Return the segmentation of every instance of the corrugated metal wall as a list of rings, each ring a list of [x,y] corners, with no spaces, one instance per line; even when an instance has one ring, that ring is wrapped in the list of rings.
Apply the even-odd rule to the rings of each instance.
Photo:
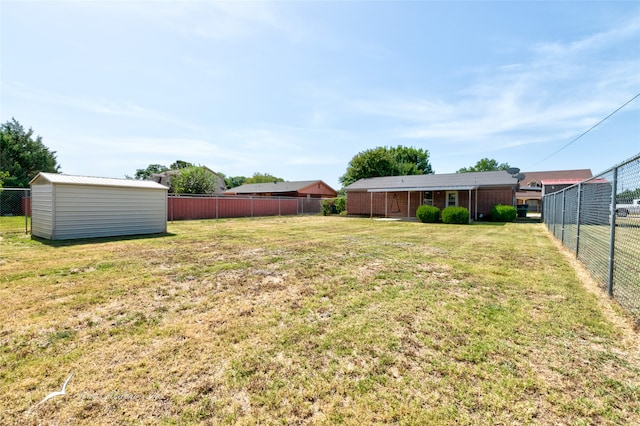
[[[53,185],[33,185],[31,191],[32,235],[47,239],[51,239],[53,235],[53,219],[54,215],[53,208]]]
[[[62,184],[52,184],[50,185],[33,185],[34,191],[32,195],[33,205],[32,231],[33,235],[57,240],[157,233],[166,232],[167,207],[166,200],[166,191],[154,189]],[[46,196],[46,188],[51,188],[51,196]]]

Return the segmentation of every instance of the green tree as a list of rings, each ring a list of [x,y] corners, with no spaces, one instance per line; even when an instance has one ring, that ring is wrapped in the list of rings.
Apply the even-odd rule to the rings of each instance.
[[[483,158],[477,162],[475,166],[468,167],[464,167],[458,170],[457,173],[478,172],[507,170],[511,166],[507,163],[498,163],[495,159]]]
[[[32,129],[27,130],[15,119],[10,120],[0,126],[0,174],[3,178],[3,185],[7,187],[14,187],[27,188],[31,180],[40,172],[50,172],[55,173],[59,172],[60,167],[57,163],[55,151],[51,151],[44,145],[40,136],[34,138]]]
[[[4,180],[8,178],[9,177],[9,173],[5,171],[0,171],[0,189],[1,187],[2,189]]]
[[[396,175],[408,175],[429,174],[433,174],[432,167],[428,160],[429,156],[428,151],[411,147],[397,146],[397,147],[388,148],[395,160],[398,173]]]
[[[261,173],[255,172],[252,177],[245,180],[244,184],[266,183],[273,182],[284,182],[284,179],[276,177],[267,173]]]
[[[340,177],[340,182],[345,186],[363,178],[367,178],[385,176],[397,176],[427,174],[432,174],[433,172],[429,159],[429,154],[427,150],[410,147],[398,146],[396,147],[379,147],[361,152],[352,158],[344,175]]]
[[[236,176],[234,177],[226,177],[224,178],[226,187],[229,189],[243,185],[246,181],[248,179],[244,176]]]
[[[143,180],[147,179],[154,174],[157,174],[172,170],[179,170],[195,166],[194,164],[181,160],[177,160],[168,167],[164,165],[160,164],[151,164],[144,169],[137,169],[134,178],[138,180]],[[127,178],[131,178],[128,175]]]
[[[181,160],[177,160],[169,166],[170,171],[171,170],[178,170],[196,166],[194,164]]]
[[[183,194],[213,194],[216,189],[216,182],[217,180],[215,174],[206,169],[204,166],[193,166],[181,169],[180,173],[176,174],[171,181],[171,185],[174,193]]]
[[[147,168],[143,169],[137,169],[134,177],[138,180],[143,180],[148,179],[151,175],[160,173],[170,170],[166,166],[159,164],[150,164]]]
[[[633,201],[632,200],[640,198],[640,188],[636,188],[634,189],[628,189],[621,192],[616,195],[617,204],[618,203],[630,203]]]

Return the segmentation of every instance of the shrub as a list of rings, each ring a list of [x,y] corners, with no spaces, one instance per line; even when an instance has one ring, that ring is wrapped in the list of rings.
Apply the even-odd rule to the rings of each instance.
[[[491,213],[492,220],[495,222],[513,222],[517,216],[517,212],[516,208],[510,205],[504,205],[498,204],[493,207]]]
[[[427,205],[420,205],[416,211],[416,216],[420,222],[425,223],[432,223],[436,222],[439,218],[440,214],[440,210],[438,207]]]
[[[340,196],[336,198],[335,197],[334,203],[336,211],[339,215],[346,211],[346,196]]]
[[[446,208],[442,212],[442,219],[443,223],[452,224],[469,224],[469,212],[467,208],[451,206]]]
[[[327,216],[331,215],[333,213],[334,205],[335,207],[334,200],[332,199],[323,199],[321,205],[321,211],[322,215]]]

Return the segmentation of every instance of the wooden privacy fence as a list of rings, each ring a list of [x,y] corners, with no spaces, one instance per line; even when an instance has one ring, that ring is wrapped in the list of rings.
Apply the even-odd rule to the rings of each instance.
[[[321,199],[315,198],[269,197],[245,196],[202,196],[180,195],[170,195],[168,199],[167,211],[168,221],[178,220],[209,219],[244,217],[271,216],[286,215],[316,214],[321,212]]]

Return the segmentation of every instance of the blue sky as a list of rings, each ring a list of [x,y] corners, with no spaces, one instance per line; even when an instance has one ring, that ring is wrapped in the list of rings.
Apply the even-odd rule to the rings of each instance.
[[[530,171],[589,168],[596,174],[640,152],[640,97],[564,150],[547,158],[640,92],[640,1],[577,2],[291,1],[268,2],[154,1],[4,1],[0,2],[1,50],[0,121],[5,122],[13,117],[42,136],[45,144],[56,152],[63,173],[122,178],[152,163],[169,164],[178,159],[204,165],[230,176],[250,176],[255,172],[266,172],[288,180],[323,180],[337,189],[350,159],[361,151],[380,146],[410,146],[428,150],[435,173],[451,173],[487,157]]]

